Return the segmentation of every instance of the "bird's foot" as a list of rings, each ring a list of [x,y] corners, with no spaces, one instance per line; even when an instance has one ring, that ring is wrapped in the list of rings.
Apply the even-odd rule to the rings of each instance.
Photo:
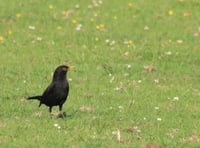
[[[60,118],[66,118],[66,112],[60,112],[57,117]]]

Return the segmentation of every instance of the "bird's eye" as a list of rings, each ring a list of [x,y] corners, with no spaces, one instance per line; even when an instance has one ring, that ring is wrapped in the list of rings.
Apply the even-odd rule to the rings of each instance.
[[[62,69],[63,71],[67,71],[67,67],[63,67]]]

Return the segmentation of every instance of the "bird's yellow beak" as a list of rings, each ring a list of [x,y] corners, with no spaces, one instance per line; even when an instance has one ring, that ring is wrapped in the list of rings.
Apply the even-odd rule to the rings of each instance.
[[[75,66],[67,66],[69,67],[68,70],[74,69]]]

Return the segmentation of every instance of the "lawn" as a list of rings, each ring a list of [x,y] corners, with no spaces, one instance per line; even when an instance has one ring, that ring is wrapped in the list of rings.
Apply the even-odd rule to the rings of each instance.
[[[1,62],[0,69],[0,146],[4,148],[11,147],[89,147],[128,147],[155,148],[160,147],[179,148],[186,147],[195,148],[200,147],[200,32],[199,0],[170,0],[166,1],[152,0],[147,1],[141,0],[87,0],[81,1],[77,0],[69,1],[62,0],[58,1],[54,0],[5,1],[0,0],[0,58]],[[53,72],[56,67],[63,64],[76,66],[73,70],[68,72],[68,78],[70,85],[70,91],[68,99],[62,108],[67,115],[64,119],[57,118],[58,107],[53,107],[53,115],[50,115],[46,106],[38,107],[39,101],[26,101],[27,97],[41,94],[51,81]]]

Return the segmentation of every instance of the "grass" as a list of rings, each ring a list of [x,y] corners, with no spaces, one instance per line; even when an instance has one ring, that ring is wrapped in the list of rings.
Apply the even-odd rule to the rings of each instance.
[[[0,96],[0,147],[112,147],[200,147],[199,127],[200,119],[199,99],[200,93],[200,69],[199,64],[200,58],[199,46],[200,42],[199,9],[200,4],[199,0],[183,1],[179,0],[175,1],[143,1],[139,0],[109,1],[95,1],[89,0],[68,2],[63,0],[59,1],[52,0],[48,1],[30,1],[22,2],[18,0],[14,1],[9,0],[5,2],[1,0],[0,23],[0,57],[1,61],[0,70],[1,91]],[[26,97],[42,93],[51,80],[52,73],[57,66],[62,64],[73,65],[77,68],[68,73],[71,88],[68,100],[64,106],[64,111],[68,114],[66,119],[51,118],[45,105],[38,108],[39,103],[35,101],[25,101]],[[57,112],[59,107],[54,107],[52,111]]]

